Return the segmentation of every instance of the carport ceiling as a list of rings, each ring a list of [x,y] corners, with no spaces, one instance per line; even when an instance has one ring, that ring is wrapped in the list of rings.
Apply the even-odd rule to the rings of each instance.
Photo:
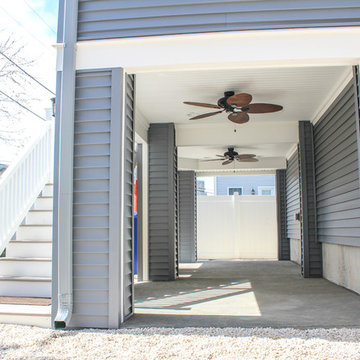
[[[146,118],[149,123],[156,123],[173,122],[177,124],[190,124],[189,118],[213,110],[183,104],[183,101],[202,102],[216,104],[217,100],[223,96],[224,91],[246,92],[253,95],[253,102],[265,102],[283,105],[284,109],[278,113],[250,115],[250,122],[312,120],[325,104],[329,97],[335,92],[339,85],[348,75],[350,67],[318,67],[282,68],[223,70],[150,73],[138,74],[136,80],[137,95],[136,99],[138,111]],[[195,121],[200,124],[228,122],[225,113]]]
[[[200,171],[221,171],[226,169],[220,163],[197,161],[212,158],[216,155],[224,153],[227,146],[234,145],[240,153],[255,153],[258,157],[259,163],[236,164],[237,168],[246,169],[252,168],[269,169],[283,168],[286,164],[285,157],[296,146],[298,134],[297,125],[298,120],[313,120],[318,117],[351,74],[351,66],[340,66],[324,67],[275,68],[264,69],[254,68],[199,71],[185,71],[138,74],[136,78],[136,108],[139,118],[146,119],[148,123],[165,123],[172,122],[176,124],[178,153],[183,160],[178,165]],[[214,104],[223,96],[224,91],[245,92],[253,96],[253,103],[262,102],[282,105],[284,109],[280,112],[265,114],[250,114],[250,121],[242,125],[236,125],[228,120],[225,113],[202,119],[189,121],[190,117],[216,110],[182,104],[184,100]]]

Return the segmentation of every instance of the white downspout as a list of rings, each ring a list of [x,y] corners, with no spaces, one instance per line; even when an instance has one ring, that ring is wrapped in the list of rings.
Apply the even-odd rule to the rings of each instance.
[[[59,62],[58,66],[62,72],[59,119],[60,123],[59,130],[59,163],[58,216],[57,220],[58,226],[58,250],[57,254],[58,258],[58,307],[54,322],[55,329],[68,327],[72,315],[73,305],[73,275],[72,266],[73,250],[72,237],[73,227],[72,220],[73,214],[72,210],[73,204],[73,158],[74,136],[75,80],[75,50],[77,35],[77,22],[78,0],[64,0],[63,37],[63,46],[58,48],[61,56],[58,56]]]

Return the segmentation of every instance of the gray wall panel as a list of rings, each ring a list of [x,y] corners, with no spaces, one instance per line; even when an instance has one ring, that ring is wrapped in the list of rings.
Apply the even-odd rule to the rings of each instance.
[[[186,0],[179,1],[159,0],[150,2],[143,0],[126,1],[112,0],[79,0],[78,40],[84,40],[129,37],[194,33],[242,30],[293,28],[343,26],[360,26],[360,3],[356,0],[330,0],[326,1],[318,0],[303,0],[299,1],[281,0],[229,0],[225,1],[211,0],[198,0],[194,1]]]
[[[73,257],[74,275],[74,309],[72,321],[73,326],[89,326],[108,327],[108,290],[109,216],[109,188],[110,130],[107,125],[110,121],[111,106],[108,98],[111,93],[112,78],[110,71],[77,72],[76,89],[74,150],[73,221],[73,231],[74,253]],[[91,99],[104,100],[102,106],[98,105],[96,112],[101,117],[93,116],[86,117],[86,114],[91,114],[92,108]],[[95,122],[98,128],[98,132],[93,129]],[[95,146],[91,152],[86,151]],[[101,88],[96,87],[101,84]],[[101,211],[96,211],[101,207]]]
[[[315,166],[316,171],[317,215],[318,222],[317,227],[318,241],[355,246],[360,246],[360,204],[359,171],[358,139],[356,129],[355,84],[351,81],[315,126],[314,130]]]
[[[133,188],[134,180],[133,176],[134,162],[134,105],[135,81],[133,75],[127,75],[125,81],[126,96],[125,99],[125,123],[123,129],[124,133],[123,137],[124,145],[123,149],[124,161],[124,171],[123,175],[124,191],[123,235],[124,248],[122,249],[124,262],[123,266],[124,278],[124,315],[125,319],[131,316],[134,311],[134,286],[133,275],[134,271],[133,264],[133,207]]]
[[[300,212],[300,205],[299,170],[299,164],[298,151],[296,151],[287,162],[286,177],[286,195],[287,217],[286,229],[288,238],[297,239],[301,239],[300,228],[300,222],[295,219],[295,214]]]
[[[178,232],[177,215],[178,211],[177,190],[177,153],[175,143],[175,131],[174,124],[151,124],[148,132],[149,148],[149,226],[149,276],[151,280],[173,280],[177,278],[178,274]]]
[[[299,153],[300,175],[300,193],[301,215],[301,253],[302,257],[301,261],[302,273],[303,277],[307,278],[312,277],[322,277],[322,246],[317,240],[317,222],[316,199],[315,172],[314,156],[313,133],[313,127],[311,121],[299,121]]]
[[[276,188],[277,210],[278,238],[278,260],[290,260],[290,240],[287,236],[287,213],[286,190],[286,170],[276,170]]]
[[[196,262],[197,258],[196,220],[196,177],[194,171],[179,171],[178,173],[179,183],[179,236],[180,262]]]
[[[121,117],[122,101],[122,70],[81,71],[77,72],[75,114],[73,200],[73,233],[74,253],[73,257],[74,293],[74,311],[70,326],[99,327],[116,327],[119,323],[114,319],[109,320],[110,312],[122,313],[124,320],[133,313],[133,243],[133,209],[132,205],[133,183],[133,115],[134,77],[125,75],[125,119]],[[122,293],[111,281],[122,277],[122,282],[118,280],[118,286],[123,285],[123,300],[118,297],[110,299],[110,294]],[[110,258],[110,243],[116,254]],[[122,300],[124,305],[121,312],[119,307]],[[117,133],[112,134],[117,129]]]

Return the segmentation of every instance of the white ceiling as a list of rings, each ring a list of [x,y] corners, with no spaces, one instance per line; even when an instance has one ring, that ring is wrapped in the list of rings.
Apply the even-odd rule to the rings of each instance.
[[[200,125],[202,129],[201,136],[206,136],[206,124],[230,124],[225,113],[191,122],[188,118],[217,110],[186,105],[182,101],[202,102],[216,104],[218,99],[222,97],[224,91],[244,92],[249,93],[253,96],[252,103],[261,102],[283,105],[283,111],[270,114],[250,114],[250,123],[242,125],[235,125],[240,129],[252,124],[290,122],[295,126],[299,120],[314,120],[350,73],[351,67],[339,66],[335,67],[317,67],[250,69],[229,70],[187,71],[137,74],[136,79],[136,107],[140,117],[144,118],[150,123],[163,123],[172,122],[180,126],[190,126],[194,123],[194,129]],[[221,146],[195,146],[179,147],[179,157],[194,159],[212,158],[216,154],[223,153],[228,145],[235,145],[237,151],[254,153],[260,157],[283,157],[294,145],[293,139],[288,141],[284,132],[284,137],[280,142],[262,141],[260,144],[256,135],[246,141],[247,147],[243,148],[232,139],[222,139]]]

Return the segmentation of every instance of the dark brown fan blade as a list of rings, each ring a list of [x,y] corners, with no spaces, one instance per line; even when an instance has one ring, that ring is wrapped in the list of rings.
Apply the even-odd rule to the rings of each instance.
[[[241,154],[234,156],[238,159],[240,159],[253,158],[257,156],[254,154]]]
[[[232,96],[231,96],[227,99],[227,103],[230,105],[234,105],[239,107],[243,107],[248,105],[252,100],[252,96],[250,94],[244,93],[240,93],[242,94],[236,94]]]
[[[249,113],[268,113],[275,112],[279,111],[283,109],[283,107],[279,105],[262,103],[253,103],[255,104],[251,104],[247,105],[243,111],[247,111]]]
[[[230,159],[227,160],[222,163],[222,165],[226,165],[231,163],[234,161]]]
[[[233,122],[238,124],[242,124],[247,122],[249,121],[249,117],[247,113],[245,112],[234,112],[236,113],[231,113],[228,117],[229,120]]]
[[[222,159],[218,158],[220,159],[209,159],[201,160],[205,162],[212,161],[220,161],[227,160],[223,157]]]
[[[182,102],[185,104],[189,105],[205,107],[210,108],[220,109],[221,107],[217,105],[209,104],[205,103],[191,102]]]
[[[193,117],[188,120],[195,120],[200,119],[211,116],[224,112],[222,111],[216,111],[218,112],[208,113],[204,114]]]
[[[238,158],[236,159],[240,162],[258,162],[259,160],[255,158],[251,157],[252,158],[244,158],[242,159]]]

